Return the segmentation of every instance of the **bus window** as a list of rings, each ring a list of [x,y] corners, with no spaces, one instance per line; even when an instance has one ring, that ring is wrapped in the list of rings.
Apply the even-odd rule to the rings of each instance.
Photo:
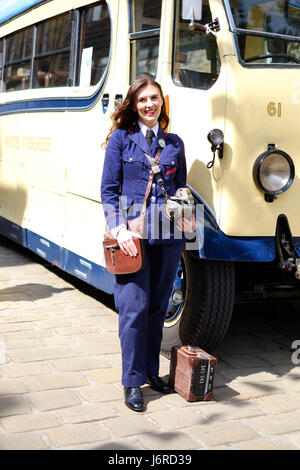
[[[193,88],[204,89],[208,89],[214,84],[218,77],[220,69],[220,60],[215,36],[198,30],[193,31],[189,29],[189,20],[183,20],[180,15],[180,2],[177,2],[177,10],[175,20],[175,43],[173,57],[173,79],[176,85]],[[203,10],[201,23],[204,24],[211,22],[211,13],[207,1],[203,1]]]
[[[108,62],[110,47],[111,28],[109,10],[106,2],[102,2],[84,9],[81,14],[81,35],[79,57],[79,62],[77,74],[77,85],[84,86],[94,85],[98,83],[104,74]]]
[[[252,65],[256,65],[263,64],[264,66],[276,64],[283,64],[296,65],[300,63],[300,5],[298,2],[278,0],[265,1],[263,0],[230,0],[231,9],[235,25],[239,30],[237,35],[237,39],[240,56],[243,62]],[[273,37],[269,34],[276,34]]]
[[[33,28],[31,27],[8,36],[6,40],[6,56],[4,74],[4,85],[7,91],[11,91],[28,89],[30,86],[31,54],[32,48],[32,42]]]
[[[130,35],[131,69],[131,81],[134,81],[136,77],[144,73],[148,74],[154,78],[156,77],[157,69],[159,46],[160,23],[161,15],[161,10],[162,0],[134,0],[131,2]]]
[[[71,25],[70,14],[66,13],[46,21],[37,25],[35,64],[34,63],[35,77],[33,85],[34,88],[67,86],[68,84],[70,58],[71,32]]]

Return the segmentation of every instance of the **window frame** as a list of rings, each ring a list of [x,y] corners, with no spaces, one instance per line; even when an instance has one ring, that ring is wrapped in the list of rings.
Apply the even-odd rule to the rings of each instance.
[[[129,29],[130,63],[130,68],[129,73],[130,81],[133,81],[132,58],[132,49],[133,41],[140,41],[144,39],[154,39],[160,36],[160,32],[161,28],[156,28],[145,30],[137,31],[133,32],[133,19],[132,4],[132,0],[128,0],[129,22],[129,26],[128,24]],[[160,40],[157,46],[160,47]],[[162,13],[162,3],[161,5],[161,15]]]
[[[175,86],[178,87],[186,88],[203,92],[207,92],[208,91],[215,86],[215,84],[218,80],[221,70],[222,63],[221,62],[221,56],[219,50],[217,42],[216,45],[217,49],[217,53],[219,60],[219,71],[217,72],[217,76],[213,82],[209,87],[192,87],[183,85],[179,85],[176,81],[175,76],[175,66],[176,62],[175,58],[176,54],[176,49],[177,41],[176,36],[178,27],[177,16],[177,11],[181,12],[180,11],[180,0],[175,0],[174,3],[173,27],[172,36],[172,55],[171,74],[172,80]],[[210,6],[208,1],[208,6],[211,14]],[[188,23],[188,20],[185,22]],[[203,21],[203,19],[200,20]],[[198,72],[201,73],[203,72]]]
[[[85,5],[77,9],[78,15],[78,27],[76,37],[76,60],[74,66],[74,86],[80,87],[80,70],[82,57],[81,56],[83,48],[81,48],[82,40],[84,16],[86,15],[87,10],[91,9],[103,4],[103,0],[98,0],[100,1],[87,5]],[[112,47],[113,35],[113,29],[112,25],[110,5],[105,0],[105,2],[109,16],[110,25],[109,52],[108,50],[106,69],[102,75],[99,81],[95,84],[90,84],[90,87],[94,87],[103,81],[103,77],[106,75],[108,66],[111,60]]]
[[[247,62],[242,58],[239,44],[238,35],[247,35],[256,37],[265,38],[283,39],[283,36],[287,39],[290,37],[286,35],[275,34],[277,33],[266,32],[260,31],[259,34],[255,31],[245,29],[236,27],[231,9],[231,6],[229,0],[222,0],[225,12],[229,27],[229,30],[232,34],[236,57],[239,63],[245,68],[266,68],[270,69],[275,68],[299,68],[300,64],[288,63],[253,63]],[[300,35],[296,41],[295,38],[297,37],[291,36],[291,40],[294,42],[299,42]]]
[[[79,57],[80,53],[80,40],[82,32],[82,18],[86,9],[100,5],[103,0],[85,6],[63,12],[32,24],[20,29],[16,30],[9,34],[0,38],[3,42],[3,46],[2,69],[0,66],[0,92],[10,93],[6,89],[6,84],[4,80],[5,76],[5,68],[11,65],[15,65],[26,61],[30,62],[30,66],[29,85],[27,89],[33,90],[54,89],[77,86]],[[38,26],[66,14],[69,14],[70,22],[70,39],[69,46],[48,52],[36,53],[37,45],[37,30]],[[37,80],[36,74],[36,64],[38,60],[44,57],[49,57],[67,52],[69,55],[69,59],[68,76],[66,85],[61,86],[43,87],[36,87]],[[28,57],[8,62],[6,61],[7,43],[8,38],[32,27],[32,38],[31,53]],[[110,7],[108,3],[104,2],[109,14],[110,28],[110,42],[106,70],[111,60],[112,32],[112,23]],[[106,72],[105,71],[96,85],[90,85],[91,88],[96,86],[103,81]],[[23,90],[12,90],[15,91],[25,91]]]
[[[4,39],[2,38],[0,38],[0,45],[1,43],[0,50],[0,55],[2,52],[2,61],[0,65],[0,92],[2,92],[3,73],[4,53]]]
[[[3,90],[3,86],[7,84],[5,83],[6,75],[6,67],[12,66],[23,63],[28,61],[30,63],[29,86],[27,89],[30,89],[32,84],[32,55],[34,35],[34,24],[26,27],[19,30],[13,32],[6,36],[1,38],[3,41],[3,52],[2,75],[1,85],[0,92],[4,91],[7,92],[7,90]],[[32,40],[31,54],[27,57],[23,57],[23,58],[11,61],[6,61],[7,49],[7,42],[9,38],[18,33],[29,29],[32,28],[32,35],[31,42]]]
[[[67,82],[65,86],[72,86],[70,77],[72,73],[71,67],[72,63],[72,57],[75,53],[74,48],[74,43],[72,43],[73,37],[74,36],[73,31],[73,9],[63,13],[39,22],[34,25],[35,33],[35,41],[33,47],[32,59],[33,63],[32,65],[33,69],[32,80],[32,89],[43,88],[45,87],[36,87],[37,80],[36,71],[36,64],[39,59],[48,57],[52,57],[59,54],[69,53],[69,58],[68,77],[66,81]],[[49,52],[36,53],[37,39],[37,31],[38,27],[47,22],[53,20],[67,14],[69,15],[70,29],[70,38],[69,47],[64,47],[59,49],[55,49]],[[51,88],[60,88],[58,87],[48,87]]]

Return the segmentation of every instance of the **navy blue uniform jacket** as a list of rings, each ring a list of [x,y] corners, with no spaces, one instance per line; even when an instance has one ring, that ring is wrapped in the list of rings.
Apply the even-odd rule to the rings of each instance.
[[[157,135],[154,139],[150,148],[138,124],[129,129],[116,129],[112,134],[107,147],[102,177],[101,194],[105,216],[110,229],[114,228],[122,223],[126,224],[126,219],[138,216],[143,202],[149,178],[151,166],[144,152],[154,158],[159,145],[159,139],[164,139],[165,147],[161,150],[159,167],[160,167],[165,189],[170,196],[175,194],[178,188],[186,186],[186,162],[183,141],[175,134],[165,133],[160,126]],[[178,230],[165,217],[162,209],[165,199],[159,186],[154,177],[150,195],[147,202],[148,232],[149,243],[174,243],[182,241],[184,235]]]

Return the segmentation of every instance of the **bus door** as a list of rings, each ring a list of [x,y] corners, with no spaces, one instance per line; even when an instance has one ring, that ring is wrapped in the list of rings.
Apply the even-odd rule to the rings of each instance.
[[[169,96],[170,131],[180,135],[184,142],[188,173],[187,180],[196,197],[196,202],[205,202],[205,213],[211,213],[215,223],[219,221],[221,211],[223,175],[225,169],[221,159],[221,153],[217,152],[213,161],[212,143],[206,137],[215,128],[225,134],[225,119],[227,91],[226,72],[224,57],[234,54],[233,45],[226,40],[228,25],[222,3],[215,0],[196,1],[192,0],[171,0],[165,3],[162,22],[164,30],[160,35],[167,40],[163,43],[158,79],[161,83],[165,94]],[[183,344],[199,344],[208,351],[212,351],[224,336],[228,327],[233,309],[235,277],[232,263],[217,259],[209,260],[197,259],[186,243],[182,259],[176,275],[163,330],[162,350],[169,357],[172,346]],[[200,235],[199,240],[204,240]]]
[[[206,138],[211,129],[217,128],[224,132],[226,93],[226,74],[222,67],[222,44],[219,40],[218,21],[213,23],[216,13],[220,17],[219,12],[212,12],[208,0],[203,0],[202,9],[199,1],[201,18],[196,18],[197,26],[191,24],[191,20],[185,12],[183,7],[186,2],[182,1],[171,2],[174,7],[173,14],[166,17],[170,23],[173,41],[165,52],[166,56],[161,74],[163,88],[169,96],[170,108],[170,131],[177,133],[181,136],[185,144],[188,172],[188,182],[203,198],[216,215],[219,211],[220,199],[220,166],[217,158],[213,168],[208,169],[207,165],[212,159],[211,145]],[[211,32],[206,29],[208,24]]]

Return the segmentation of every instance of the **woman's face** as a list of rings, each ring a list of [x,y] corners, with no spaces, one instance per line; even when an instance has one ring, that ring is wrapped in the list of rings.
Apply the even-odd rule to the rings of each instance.
[[[163,103],[163,99],[160,92],[159,88],[153,85],[147,85],[139,91],[136,95],[134,105],[134,109],[138,114],[140,121],[148,127],[151,128],[158,122],[158,117],[160,116],[161,110]]]

